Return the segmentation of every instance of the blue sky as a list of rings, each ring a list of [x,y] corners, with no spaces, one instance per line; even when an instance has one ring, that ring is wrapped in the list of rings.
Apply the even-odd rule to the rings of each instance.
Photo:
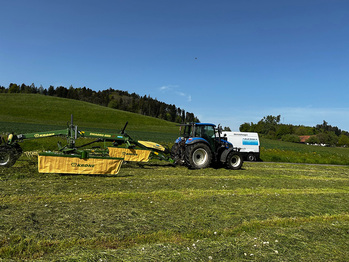
[[[7,87],[11,83],[41,85],[45,88],[61,85],[79,87],[85,86],[94,90],[113,88],[150,96],[193,113],[203,122],[210,122],[230,127],[235,131],[245,122],[257,122],[267,115],[281,115],[281,123],[314,126],[326,120],[330,125],[349,131],[349,0],[243,0],[239,1],[229,0],[175,0],[68,0],[53,1],[39,0],[12,0],[0,2],[0,85]]]

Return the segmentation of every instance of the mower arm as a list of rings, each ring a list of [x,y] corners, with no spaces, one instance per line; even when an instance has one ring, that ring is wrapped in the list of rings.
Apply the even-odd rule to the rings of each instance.
[[[18,142],[27,139],[33,139],[49,137],[58,136],[69,136],[71,132],[69,128],[68,129],[51,131],[47,132],[41,132],[22,134],[17,135],[15,134],[9,134],[7,139],[2,139],[0,146],[0,167],[10,167],[15,164],[15,163],[21,155],[23,151]]]

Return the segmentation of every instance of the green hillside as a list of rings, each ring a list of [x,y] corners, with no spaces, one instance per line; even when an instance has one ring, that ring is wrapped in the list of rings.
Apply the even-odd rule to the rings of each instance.
[[[114,109],[100,106],[85,102],[68,99],[32,94],[0,94],[0,132],[6,132],[10,131],[21,132],[45,131],[45,129],[54,129],[58,127],[65,127],[73,114],[75,123],[81,128],[120,130],[128,120],[127,132],[150,132],[170,134],[176,135],[178,132],[178,128],[175,123],[124,111]]]

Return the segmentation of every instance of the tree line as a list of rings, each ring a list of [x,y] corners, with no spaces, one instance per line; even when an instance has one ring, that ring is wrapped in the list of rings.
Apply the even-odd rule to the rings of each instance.
[[[0,85],[0,93],[25,93],[45,95],[78,100],[88,102],[107,107],[136,113],[178,123],[193,122],[200,122],[198,118],[193,114],[171,104],[164,103],[145,95],[141,96],[135,93],[130,94],[126,91],[119,90],[115,90],[111,88],[101,91],[95,91],[85,87],[74,88],[72,85],[68,88],[61,86],[55,87],[50,85],[48,89],[41,86],[37,88],[34,84],[28,85],[25,84],[19,85],[11,83],[8,88]]]
[[[264,117],[257,123],[245,123],[240,126],[240,132],[256,132],[263,135],[268,138],[273,139],[279,139],[284,141],[293,142],[300,142],[301,136],[310,136],[305,141],[306,143],[313,144],[322,144],[330,146],[349,146],[349,133],[338,128],[338,127],[329,125],[324,119],[323,124],[319,124],[313,127],[309,127],[301,125],[296,126],[289,124],[280,124],[281,115],[275,116],[269,115]]]

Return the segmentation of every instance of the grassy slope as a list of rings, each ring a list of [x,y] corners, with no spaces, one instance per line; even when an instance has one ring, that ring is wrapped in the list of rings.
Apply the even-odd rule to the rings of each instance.
[[[174,123],[133,113],[113,109],[100,106],[85,102],[73,100],[54,97],[31,94],[0,94],[0,122],[15,123],[22,123],[49,126],[61,126],[65,127],[72,113],[74,116],[74,123],[80,127],[84,127],[120,130],[125,125],[126,121],[130,122],[127,128],[129,130],[155,132],[163,133],[167,132],[176,134],[178,129]],[[7,130],[0,130],[0,131],[9,131]]]

